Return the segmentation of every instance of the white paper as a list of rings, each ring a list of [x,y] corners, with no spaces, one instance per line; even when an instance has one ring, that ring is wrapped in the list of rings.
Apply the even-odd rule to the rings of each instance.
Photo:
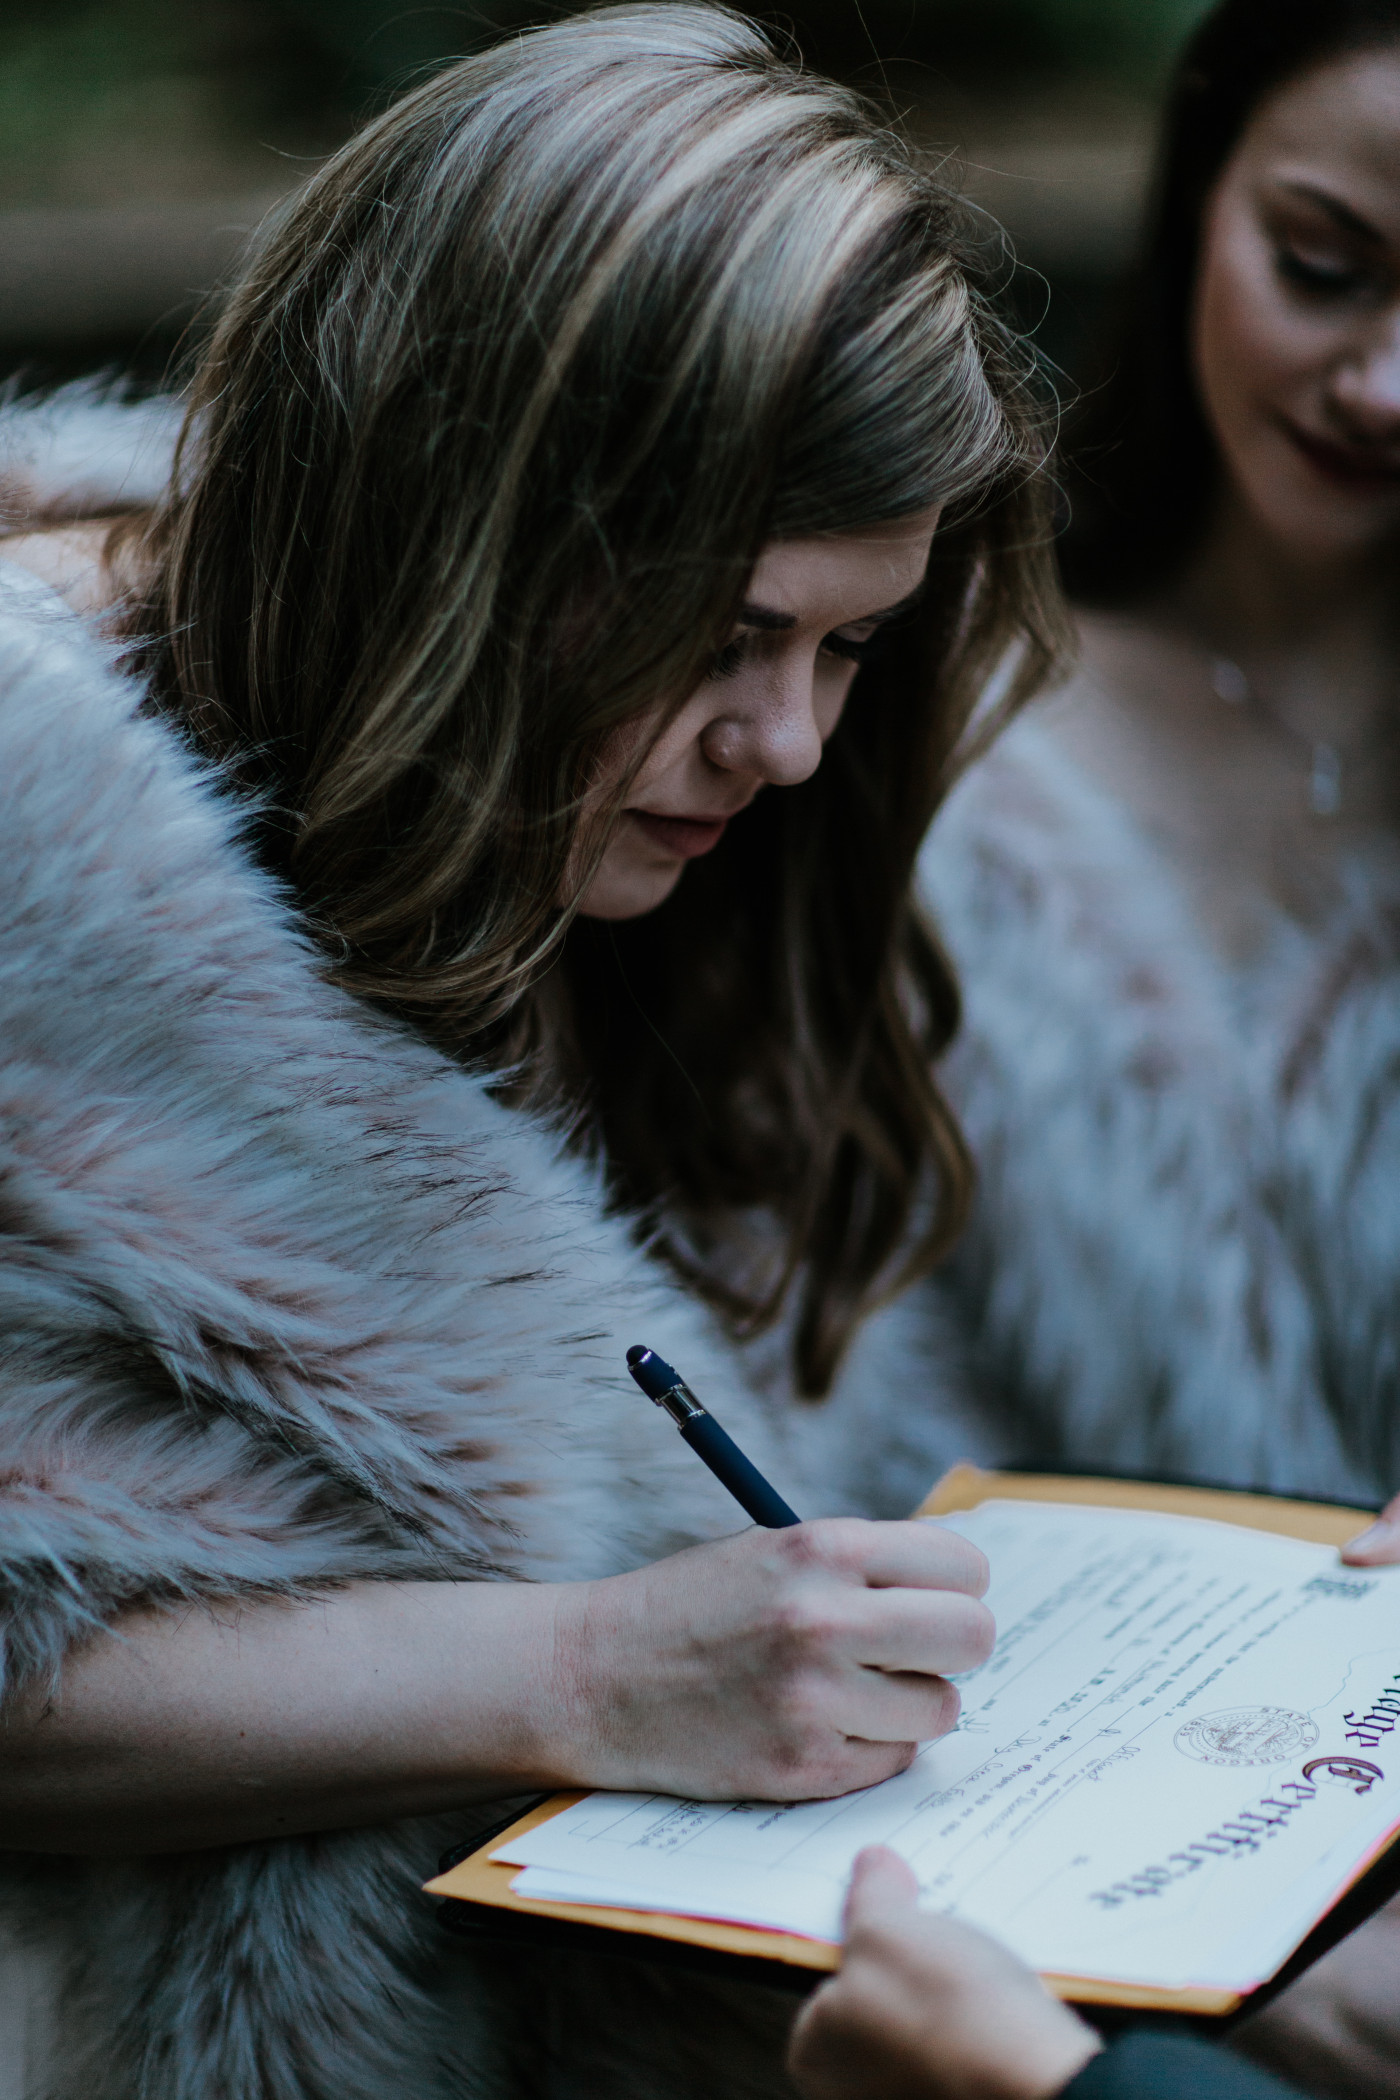
[[[1247,1989],[1270,1975],[1400,1820],[1400,1570],[1344,1570],[1333,1549],[1202,1520],[1086,1507],[1000,1501],[946,1521],[989,1554],[998,1640],[989,1662],[960,1679],[963,1714],[954,1734],[923,1749],[908,1772],[855,1796],[791,1805],[597,1793],[494,1853],[528,1870],[512,1885],[530,1895],[716,1917],[835,1940],[853,1855],[868,1842],[891,1843],[919,1874],[925,1904],[984,1926],[1040,1970],[1158,1984]]]

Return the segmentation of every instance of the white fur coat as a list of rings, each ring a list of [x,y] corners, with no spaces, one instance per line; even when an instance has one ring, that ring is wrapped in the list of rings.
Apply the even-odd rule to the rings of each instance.
[[[1177,871],[1125,809],[1085,774],[1055,733],[1057,698],[1033,706],[955,792],[924,848],[922,878],[962,977],[967,1019],[945,1075],[980,1163],[981,1188],[972,1226],[943,1284],[966,1329],[984,1396],[1004,1411],[1009,1445],[1044,1463],[1173,1474],[1342,1498],[1380,1499],[1400,1486],[1400,869],[1382,853],[1350,863],[1336,911],[1309,931],[1279,913],[1269,942],[1247,970],[1218,960]]]
[[[778,1345],[742,1358],[605,1211],[592,1174],[562,1155],[552,1132],[494,1104],[484,1084],[326,984],[290,909],[241,844],[239,811],[44,588],[0,564],[0,1134],[0,1663],[7,1692],[61,1672],[64,1656],[133,1603],[308,1594],[335,1578],[578,1578],[624,1568],[739,1525],[736,1509],[625,1375],[624,1348],[640,1338],[674,1360],[790,1498],[806,1509],[904,1513],[947,1460],[997,1450],[929,1370],[944,1351],[936,1299],[919,1292],[868,1326],[834,1398],[817,1409],[790,1400]],[[417,1889],[465,1817],[146,1860],[96,1862],[10,1855],[4,1886],[13,1929],[46,1948],[62,2011],[47,2090],[67,2100],[440,2100],[462,2093],[685,2093],[768,2084],[782,2021],[759,1994],[695,1993],[689,2019],[666,2008],[667,1985],[640,1972],[459,1955]],[[16,506],[55,515],[110,499],[169,444],[169,409],[130,416],[124,454],[109,403],[82,392],[0,424]],[[101,426],[107,459],[84,465],[82,416]]]

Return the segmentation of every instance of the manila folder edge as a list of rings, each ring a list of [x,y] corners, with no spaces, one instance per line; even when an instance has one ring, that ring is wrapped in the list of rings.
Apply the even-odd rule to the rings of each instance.
[[[1209,1519],[1339,1547],[1371,1519],[1374,1512],[1250,1493],[1117,1479],[996,1472],[965,1464],[954,1467],[939,1481],[916,1515],[936,1517],[973,1509],[989,1499],[1039,1501],[1144,1510]],[[471,1904],[689,1945],[716,1953],[769,1960],[798,1969],[829,1973],[839,1966],[840,1948],[830,1942],[756,1927],[682,1915],[528,1898],[512,1891],[519,1867],[492,1857],[493,1853],[586,1797],[582,1791],[561,1792],[491,1837],[485,1846],[424,1885],[428,1893]],[[1059,1995],[1080,2002],[1199,2015],[1223,2015],[1236,2011],[1242,2001],[1237,1993],[1207,1987],[1163,1988],[1104,1979],[1046,1974],[1044,1981]]]

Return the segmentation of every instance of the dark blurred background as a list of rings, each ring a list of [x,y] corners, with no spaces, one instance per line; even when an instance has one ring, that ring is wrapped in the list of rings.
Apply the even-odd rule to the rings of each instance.
[[[265,208],[297,181],[362,118],[429,67],[547,13],[538,0],[483,0],[480,6],[395,5],[392,0],[0,0],[0,372],[44,382],[115,364],[152,383],[170,367],[201,294],[216,282]],[[1207,0],[804,0],[790,11],[752,10],[791,32],[810,63],[889,96],[922,142],[948,151],[971,193],[1009,228],[1021,264],[1013,294],[1046,353],[1073,380],[1088,371],[1130,249],[1150,147],[1153,107],[1174,52]]]

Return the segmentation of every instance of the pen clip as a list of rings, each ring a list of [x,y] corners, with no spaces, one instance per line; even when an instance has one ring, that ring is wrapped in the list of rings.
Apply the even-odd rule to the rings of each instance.
[[[682,1380],[661,1394],[652,1395],[654,1403],[664,1409],[678,1426],[704,1415],[706,1411]]]

